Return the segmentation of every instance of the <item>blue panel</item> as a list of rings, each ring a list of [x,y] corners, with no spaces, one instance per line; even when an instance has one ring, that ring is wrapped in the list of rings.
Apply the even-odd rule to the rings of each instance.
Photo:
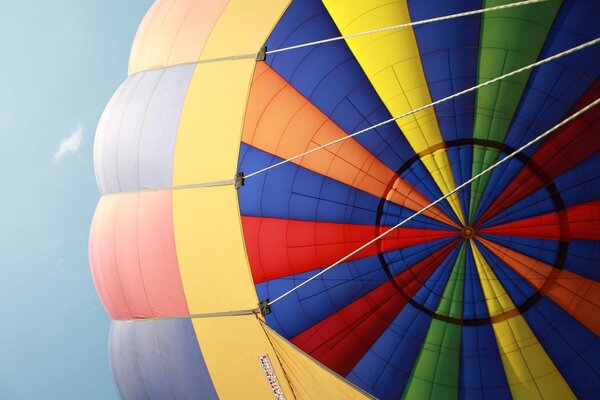
[[[431,320],[429,316],[417,310],[408,304],[346,377],[355,384],[380,399],[399,399],[402,394],[409,378]]]
[[[463,302],[463,318],[468,319],[485,318],[489,316],[477,269],[473,258],[472,251],[470,246],[466,246],[466,257]]]
[[[417,212],[386,201],[384,204],[380,224],[382,226],[393,226],[414,215]],[[430,229],[451,230],[456,231],[456,228],[450,226],[421,214],[408,221],[403,227]]]
[[[189,319],[167,319],[152,321],[112,321],[109,343],[109,352],[110,362],[118,389],[123,399],[199,399],[218,399],[216,392],[204,361],[202,353],[198,345],[194,329]]]
[[[480,228],[490,227],[510,222],[550,213],[556,211],[555,203],[550,196],[548,189],[542,188],[510,207],[494,216],[484,223]]]
[[[570,240],[564,268],[564,269],[575,273],[596,281],[600,282],[600,241],[582,240]]]
[[[425,243],[389,252],[383,254],[384,258],[388,265],[392,275],[396,276],[411,267],[415,264],[431,255],[438,250],[452,242],[455,238],[447,238]]]
[[[392,118],[344,41],[337,41],[326,44],[268,55],[265,61],[295,88],[345,131],[351,133]],[[266,42],[267,49],[274,49],[321,39],[340,36],[340,32],[320,1],[316,0],[293,1]],[[415,154],[395,123],[389,123],[374,130],[356,137],[357,141],[391,169],[395,171],[407,160]]]
[[[501,359],[498,350],[493,329],[489,324],[480,326],[463,326],[462,330],[459,390],[459,399],[511,399],[511,394],[506,379]]]
[[[262,174],[250,178],[238,191],[240,209],[242,215],[316,221],[376,225],[376,213],[380,200],[374,196],[291,163],[287,163]],[[282,160],[242,142],[238,170],[246,172],[252,172]]]
[[[411,165],[410,169],[405,170],[400,176],[415,187],[432,202],[442,197],[443,195],[427,169],[419,159]],[[448,216],[452,218],[455,223],[460,224],[459,220],[455,215],[447,200],[444,200],[436,205],[437,207]]]
[[[283,298],[272,306],[272,312],[266,318],[269,325],[278,332],[288,339],[293,337],[366,294],[389,280],[377,256],[372,256],[338,265],[293,293]],[[325,268],[276,279],[258,284],[256,288],[259,299],[273,299],[313,276]]]
[[[548,298],[542,298],[536,305],[523,314],[529,325],[543,347],[578,398],[596,398],[600,389],[600,339],[581,324],[574,318]]]
[[[559,122],[589,86],[593,82],[600,76],[600,46],[593,46],[562,58],[557,62],[548,63],[534,69],[528,83],[506,138],[505,142],[515,148],[519,147]],[[597,17],[600,13],[600,2],[580,0],[563,2],[539,57],[540,59],[545,58],[593,39],[600,37],[600,26],[597,22]],[[534,154],[537,144],[524,151],[528,154]]]
[[[480,15],[470,16],[416,26],[414,30],[418,45],[424,70],[431,96],[433,101],[438,100],[474,86],[476,81],[480,23]],[[475,93],[473,92],[441,104],[435,107],[442,136],[445,141],[472,137],[473,125],[473,108]],[[443,0],[418,1],[410,0],[408,4],[412,22],[468,11],[480,9],[482,5],[482,0],[469,0],[460,2]]]
[[[484,189],[478,209],[474,219],[475,222],[480,217],[505,189],[516,177],[522,169],[524,167],[522,162],[513,158],[497,167],[493,171],[489,173],[490,176],[488,184]],[[506,155],[504,154],[499,157],[503,159]]]
[[[600,191],[600,158],[600,152],[579,163],[568,171],[556,178],[554,182],[566,207],[587,202],[598,199]]]
[[[536,293],[537,289],[530,284],[527,280],[523,278],[516,272],[502,261],[498,257],[485,247],[478,242],[478,247],[484,258],[499,280],[502,286],[509,295],[516,306],[521,305],[530,297]]]
[[[516,237],[495,235],[483,235],[482,233],[481,237],[521,253],[550,265],[554,265],[556,261],[557,253],[559,246],[559,242],[555,240],[551,240],[535,238]]]
[[[429,310],[433,311],[437,310],[440,301],[455,263],[461,246],[457,245],[453,247],[451,252],[436,268],[432,275],[430,277],[413,297],[416,302],[424,306]]]
[[[472,162],[473,152],[471,146],[448,147],[447,152],[450,164],[452,165],[456,186],[458,186],[467,181],[471,178],[472,168]],[[457,192],[460,200],[463,212],[465,216],[469,216],[469,209],[470,189],[471,185],[468,185]]]

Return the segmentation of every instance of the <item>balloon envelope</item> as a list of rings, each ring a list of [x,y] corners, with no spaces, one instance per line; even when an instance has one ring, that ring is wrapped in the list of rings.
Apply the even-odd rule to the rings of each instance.
[[[109,348],[115,381],[123,398],[400,398],[554,398],[592,398],[600,387],[600,224],[600,108],[594,108],[393,231],[275,303],[264,318],[256,310],[258,302],[279,297],[478,174],[600,96],[600,47],[593,46],[393,121],[398,116],[599,37],[600,3],[587,1],[550,1],[444,20],[270,54],[267,50],[505,4],[501,1],[274,0],[158,1],[152,6],[139,29],[131,52],[129,76],[110,100],[99,122],[94,149],[96,176],[102,194],[90,233],[90,261],[98,293],[113,320]],[[236,189],[232,179],[238,171],[248,175],[338,139],[343,141],[252,176]],[[266,43],[266,58],[259,52]]]

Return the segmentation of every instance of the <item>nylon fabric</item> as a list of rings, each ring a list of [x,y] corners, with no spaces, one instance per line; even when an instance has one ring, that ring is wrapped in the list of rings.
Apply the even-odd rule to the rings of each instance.
[[[413,29],[406,29],[347,39],[348,45],[391,114],[397,116],[420,106],[431,103],[431,97],[426,82]],[[455,188],[454,178],[451,171],[434,110],[428,109],[396,121],[416,153],[428,152],[420,156],[436,183],[444,194]],[[344,2],[332,0],[324,3],[342,34],[363,31],[375,25],[389,26],[410,22],[410,14],[404,1],[387,2],[383,0],[366,3],[356,1]],[[449,203],[460,221],[465,222],[457,195],[449,197]],[[393,50],[403,48],[402,53]]]
[[[599,97],[599,4],[585,0],[549,1],[385,31],[278,52],[274,49],[502,4],[508,1],[378,0],[374,1],[308,0],[157,0],[140,26],[132,47],[129,78],[116,90],[99,122],[94,148],[94,164],[101,195],[90,231],[90,261],[97,292],[114,321],[109,346],[115,382],[122,398],[271,398],[280,388],[287,398],[593,398],[600,388],[599,272],[600,150],[596,145],[598,110],[580,111]],[[464,184],[497,160],[504,161],[471,186]],[[258,302],[270,305],[270,314],[259,316]],[[496,82],[476,90],[475,85],[493,78]],[[422,216],[413,214],[436,201]]]

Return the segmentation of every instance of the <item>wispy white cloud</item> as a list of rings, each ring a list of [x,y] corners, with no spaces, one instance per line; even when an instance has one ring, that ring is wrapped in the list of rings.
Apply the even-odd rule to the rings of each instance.
[[[62,138],[59,144],[58,148],[55,152],[52,159],[56,162],[58,161],[68,153],[74,152],[78,151],[81,145],[83,137],[83,128],[80,124],[71,134],[67,136]]]

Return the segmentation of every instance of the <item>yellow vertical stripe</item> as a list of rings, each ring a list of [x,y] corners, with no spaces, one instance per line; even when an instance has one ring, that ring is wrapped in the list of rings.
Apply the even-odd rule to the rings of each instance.
[[[197,314],[252,309],[257,307],[258,300],[251,275],[245,249],[236,189],[230,185],[226,186],[173,191],[173,220],[177,254],[181,277],[190,313]],[[255,60],[250,58],[203,63],[198,64],[189,88],[180,119],[174,158],[173,183],[177,185],[191,184],[231,179],[236,172],[242,126]],[[283,391],[291,399],[293,394],[276,356],[256,316],[243,316],[198,318],[192,321],[210,376],[220,398],[273,398],[273,393],[258,358],[262,354],[268,354]],[[210,33],[200,59],[234,56],[258,51],[289,0],[249,1],[231,0]]]
[[[282,369],[277,356],[255,315],[246,316],[193,319],[193,324],[200,347],[210,375],[218,395],[222,399],[275,399],[267,378],[259,361],[259,355],[267,354],[275,372],[277,379],[287,398],[293,399],[293,393],[287,381],[286,375]]]
[[[193,184],[232,179],[236,171],[244,112],[246,106],[250,83],[255,64],[254,59],[243,59],[200,64],[197,66],[191,81],[180,119],[175,150],[173,180],[174,185]]]
[[[384,103],[393,116],[397,116],[432,102],[424,73],[413,28],[408,28],[347,39],[348,45]],[[396,121],[416,153],[421,153],[437,148],[435,151],[422,155],[421,160],[444,195],[456,187],[434,109],[429,108]],[[406,2],[402,0],[372,0],[368,1],[356,0],[323,0],[324,3],[339,29],[344,35],[387,26],[402,24],[410,22],[410,16]],[[447,199],[461,222],[465,223],[458,195],[454,194]]]
[[[264,43],[291,0],[262,0],[258,1],[242,0],[231,0],[216,23],[199,59],[203,60],[247,54],[257,53]]]
[[[181,276],[187,303],[191,314],[256,309],[258,301],[251,276],[243,240],[243,235],[239,213],[236,189],[230,186],[180,190],[173,191],[173,220],[177,254]]]
[[[508,293],[506,292],[496,276],[487,263],[485,259],[477,247],[471,239],[470,243],[479,278],[483,291],[490,316],[493,317],[497,316],[515,309],[515,307]]]
[[[513,397],[517,399],[575,399],[574,394],[540,343],[522,315],[518,314],[506,319],[491,320],[508,383]],[[496,276],[475,244],[473,240],[469,240],[489,312],[492,317],[504,312],[514,310],[515,306]]]

